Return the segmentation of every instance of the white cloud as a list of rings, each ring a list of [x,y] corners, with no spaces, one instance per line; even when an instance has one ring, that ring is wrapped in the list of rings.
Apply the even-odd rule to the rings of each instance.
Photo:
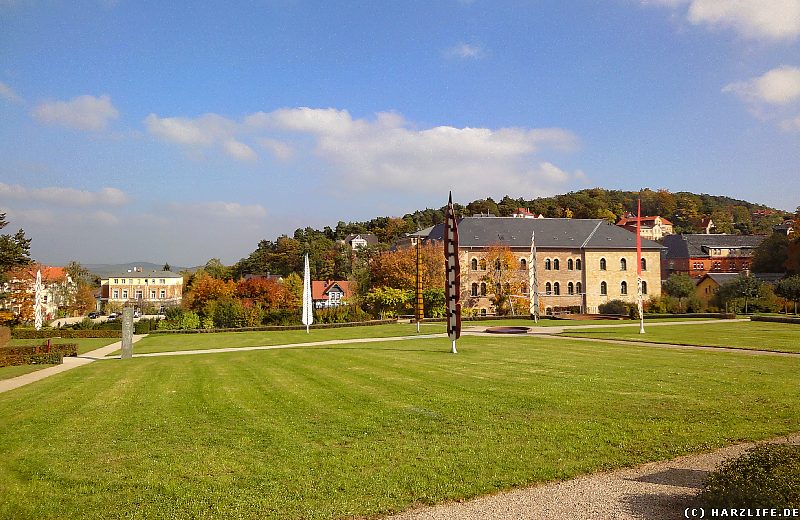
[[[702,24],[717,27],[731,28],[744,37],[754,39],[781,40],[792,40],[800,36],[800,3],[796,0],[643,0],[643,4],[654,4],[677,8],[688,5],[686,16],[691,23],[698,25]]]
[[[105,206],[118,207],[127,204],[129,200],[128,196],[122,191],[116,188],[105,187],[96,192],[60,187],[28,188],[21,185],[13,185],[0,183],[0,194],[3,198],[67,206],[87,207],[92,206]]]
[[[412,192],[423,190],[443,190],[455,186],[468,186],[470,193],[482,196],[488,191],[492,193],[508,192],[551,193],[577,175],[565,172],[537,156],[546,147],[569,151],[577,145],[577,137],[567,130],[556,128],[533,129],[523,128],[459,128],[444,126],[419,129],[396,112],[380,112],[373,119],[353,118],[347,110],[300,107],[253,113],[238,122],[215,114],[207,114],[196,119],[147,117],[146,123],[152,134],[175,143],[207,147],[217,145],[237,160],[254,160],[257,153],[241,139],[254,141],[284,163],[299,155],[316,157],[328,173],[326,180],[330,188],[346,190],[396,190]]]
[[[245,219],[245,220],[262,219],[267,215],[266,209],[262,206],[257,204],[253,205],[244,205],[233,202],[224,202],[216,201],[214,202],[184,203],[172,203],[167,206],[172,212],[188,216],[196,216],[204,218]]]
[[[445,50],[444,53],[445,57],[451,58],[470,59],[478,59],[484,57],[486,53],[481,46],[462,42]]]
[[[257,159],[257,155],[252,148],[245,144],[235,140],[231,139],[223,142],[223,147],[226,153],[237,160],[244,161],[252,161]]]
[[[723,88],[723,92],[732,92],[746,101],[764,103],[775,105],[785,105],[800,99],[800,67],[783,66],[771,70],[760,76],[744,81],[735,82],[727,85]]]
[[[109,121],[119,117],[119,112],[113,105],[108,94],[97,97],[89,95],[82,95],[67,101],[59,101],[43,103],[33,109],[32,116],[43,123],[61,125],[82,130],[95,131],[105,130]]]
[[[264,138],[259,141],[263,147],[270,152],[273,156],[282,161],[286,161],[290,159],[294,156],[294,150],[288,143],[274,139]]]
[[[17,95],[11,87],[4,83],[0,81],[0,97],[14,103],[22,103],[23,101],[21,97]]]
[[[781,122],[781,128],[786,131],[791,132],[796,132],[794,131],[800,132],[800,115],[791,119],[787,119]]]

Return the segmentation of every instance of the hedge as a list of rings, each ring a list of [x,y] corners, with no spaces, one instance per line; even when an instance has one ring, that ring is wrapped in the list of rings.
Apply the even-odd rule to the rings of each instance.
[[[15,355],[28,355],[48,353],[48,348],[46,344],[40,345],[31,345],[9,346],[0,348],[0,354]],[[78,355],[78,345],[75,343],[60,343],[62,344],[51,343],[49,350],[49,352],[59,352],[64,356],[72,356],[74,357]]]
[[[99,330],[91,329],[87,330],[83,329],[76,330],[70,329],[44,329],[37,331],[34,329],[13,328],[12,331],[12,337],[18,339],[37,339],[60,338],[121,338],[121,330]]]
[[[700,498],[706,507],[719,508],[749,508],[754,509],[775,508],[781,511],[800,508],[800,445],[770,443],[757,446],[748,450],[743,456],[721,463],[706,479]]]
[[[154,330],[149,334],[190,334],[207,333],[230,332],[251,332],[272,331],[305,330],[305,325],[293,325],[291,326],[271,326],[228,328],[197,329],[177,330]],[[311,325],[310,329],[320,329],[337,328],[380,325],[396,323],[397,319],[389,319],[387,320],[373,320],[365,322],[332,323]]]
[[[23,365],[42,364],[61,364],[63,361],[63,353],[54,351],[49,353],[27,354],[15,354],[0,352],[0,367]],[[7,349],[1,349],[4,351]]]
[[[767,316],[752,316],[750,321],[755,321],[772,322],[781,323],[800,324],[800,318],[779,317]]]
[[[675,313],[671,314],[667,313],[662,314],[654,313],[646,313],[644,317],[648,319],[675,318],[698,318],[721,319],[736,319],[736,313]]]

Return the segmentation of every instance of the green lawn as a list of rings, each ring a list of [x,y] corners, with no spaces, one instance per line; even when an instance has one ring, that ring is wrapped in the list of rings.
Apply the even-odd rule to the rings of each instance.
[[[640,321],[627,319],[623,320],[563,320],[544,318],[540,319],[537,323],[529,318],[521,317],[517,318],[498,320],[489,320],[463,321],[462,325],[464,328],[472,326],[483,326],[487,327],[500,326],[522,326],[565,327],[583,325],[602,325],[625,324],[635,325]],[[708,320],[708,318],[647,318],[646,323],[672,322],[679,321],[686,322]]]
[[[795,389],[800,359],[745,356],[737,353],[669,350],[521,337],[466,337],[459,340],[459,355],[448,354],[449,341],[438,339],[162,358],[100,361],[0,395],[0,518],[350,518],[389,513],[417,504],[466,498],[508,488],[701,451],[743,440],[761,439],[800,430],[800,396]]]
[[[35,365],[18,365],[14,366],[0,367],[0,380],[8,379],[53,366],[52,364],[46,364],[42,365],[39,364]]]
[[[304,330],[208,333],[190,334],[152,334],[136,343],[134,349],[134,354],[145,353],[187,350],[282,345],[287,344],[365,338],[378,338],[416,335],[416,324],[400,323],[384,325],[319,329],[312,329],[309,334]],[[433,334],[446,332],[445,323],[421,323],[420,334]],[[119,355],[118,351],[110,355]]]
[[[618,327],[564,332],[563,335],[574,337],[584,337],[608,339],[617,339],[705,346],[719,346],[750,349],[791,352],[800,352],[800,326],[796,324],[753,322],[721,323],[656,327],[649,327],[645,324],[646,332],[643,336],[636,328]]]

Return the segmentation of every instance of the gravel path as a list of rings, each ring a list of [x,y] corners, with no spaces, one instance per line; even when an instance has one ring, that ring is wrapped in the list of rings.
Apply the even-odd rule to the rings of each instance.
[[[650,463],[637,467],[583,476],[567,481],[540,485],[482,497],[465,502],[440,504],[435,506],[415,509],[387,518],[393,520],[495,520],[528,519],[635,520],[668,520],[685,518],[683,510],[696,504],[696,497],[700,492],[704,478],[721,461],[741,454],[755,444],[746,443],[728,447],[708,453],[681,457],[673,460]],[[772,439],[772,442],[784,442],[800,444],[800,432],[789,436]]]

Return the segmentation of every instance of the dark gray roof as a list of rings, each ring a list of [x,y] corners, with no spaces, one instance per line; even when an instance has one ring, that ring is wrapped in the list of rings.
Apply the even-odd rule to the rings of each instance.
[[[459,245],[466,248],[485,247],[495,244],[500,244],[515,248],[531,248],[531,235],[535,230],[536,248],[572,248],[595,249],[636,249],[636,234],[601,219],[570,219],[554,218],[536,219],[501,217],[466,217],[459,220]],[[431,240],[443,240],[444,224],[440,224],[428,229],[427,238]],[[661,245],[653,241],[642,239],[642,248],[646,250],[662,249]],[[414,234],[423,236],[423,231]]]
[[[344,240],[345,243],[350,244],[357,237],[359,237],[366,241],[368,245],[376,245],[380,242],[376,235],[368,233],[361,233],[359,234],[350,234],[345,237]]]
[[[738,273],[726,272],[722,273],[718,272],[711,272],[704,275],[716,282],[717,284],[722,285],[733,281],[743,273]],[[751,273],[751,275],[761,282],[770,283],[774,283],[786,276],[785,273]],[[697,281],[699,283],[703,278]]]
[[[140,271],[119,273],[115,273],[105,277],[103,279],[112,278],[182,278],[181,274],[168,271],[158,270],[160,271]]]
[[[683,258],[708,257],[707,248],[725,248],[756,249],[766,237],[762,235],[737,235],[715,234],[683,234],[681,235],[668,235],[664,237],[664,245],[667,249],[667,258]]]

